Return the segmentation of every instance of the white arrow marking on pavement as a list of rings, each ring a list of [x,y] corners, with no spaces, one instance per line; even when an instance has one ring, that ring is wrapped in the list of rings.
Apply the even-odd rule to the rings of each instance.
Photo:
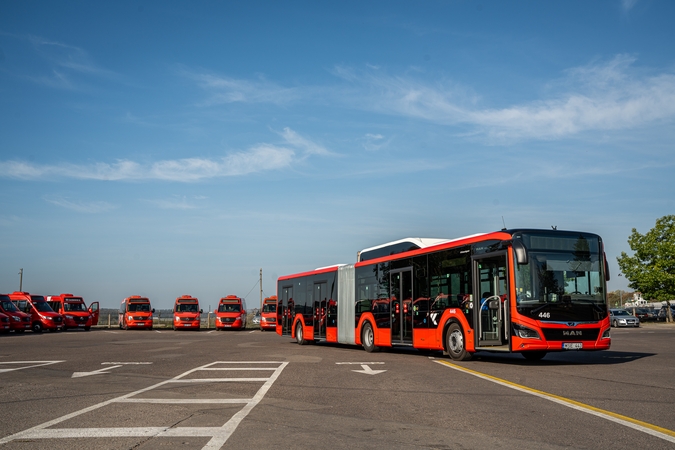
[[[109,372],[104,372],[118,367],[122,367],[122,365],[113,365],[115,366],[106,367],[95,371],[89,372],[74,372],[71,378],[75,378],[89,376],[94,375],[105,374]]]
[[[386,372],[386,370],[374,370],[367,365],[363,364],[360,366],[364,369],[362,370],[351,370],[355,372],[362,373],[370,375],[375,375],[381,373]]]

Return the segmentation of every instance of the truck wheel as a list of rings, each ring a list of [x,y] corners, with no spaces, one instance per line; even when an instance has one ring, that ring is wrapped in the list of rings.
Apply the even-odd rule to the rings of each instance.
[[[372,326],[370,322],[365,322],[362,329],[361,335],[361,339],[362,345],[365,351],[369,353],[379,351],[379,347],[374,344],[374,332]]]
[[[459,361],[469,360],[472,355],[466,350],[464,333],[461,328],[457,323],[451,323],[448,329],[446,337],[446,349],[451,359]]]
[[[34,322],[32,326],[32,331],[35,333],[41,333],[43,330],[42,324],[39,322]]]

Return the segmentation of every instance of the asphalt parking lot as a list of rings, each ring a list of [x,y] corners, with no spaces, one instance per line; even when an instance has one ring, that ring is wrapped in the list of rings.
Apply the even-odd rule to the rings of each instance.
[[[114,329],[0,336],[0,447],[10,449],[283,448],[484,448],[489,447],[530,449],[578,448],[647,449],[675,448],[675,325],[650,324],[636,329],[612,329],[612,350],[597,353],[575,352],[550,354],[540,362],[528,362],[518,355],[480,354],[470,361],[455,364],[440,354],[402,350],[371,353],[349,346],[315,345],[298,346],[288,338],[261,331],[123,331]]]

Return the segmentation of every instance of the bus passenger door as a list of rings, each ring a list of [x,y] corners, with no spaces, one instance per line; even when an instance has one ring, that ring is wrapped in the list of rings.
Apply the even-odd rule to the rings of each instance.
[[[294,307],[293,302],[293,286],[287,286],[282,288],[281,297],[281,315],[282,335],[291,335],[292,329],[293,311]]]
[[[326,325],[327,303],[327,282],[314,283],[313,303],[314,325],[314,339],[326,339]]]
[[[508,336],[508,309],[508,293],[506,253],[474,258],[474,299],[478,299],[474,304],[474,329],[476,330],[477,346],[498,346],[507,344]]]
[[[390,311],[391,317],[391,341],[392,345],[399,344],[412,344],[413,340],[412,332],[413,334],[413,313],[412,296],[413,292],[412,285],[412,271],[409,267],[395,272],[390,272],[390,291],[391,307]]]

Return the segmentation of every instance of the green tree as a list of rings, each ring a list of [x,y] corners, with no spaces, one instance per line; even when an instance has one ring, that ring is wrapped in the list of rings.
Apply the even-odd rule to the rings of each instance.
[[[642,236],[634,227],[628,241],[634,256],[628,256],[624,251],[617,259],[620,268],[629,283],[630,287],[642,292],[644,298],[660,301],[666,301],[669,306],[671,300],[675,298],[675,215],[668,215],[656,220],[656,226]],[[667,308],[667,319],[669,323],[673,321],[670,308]]]

